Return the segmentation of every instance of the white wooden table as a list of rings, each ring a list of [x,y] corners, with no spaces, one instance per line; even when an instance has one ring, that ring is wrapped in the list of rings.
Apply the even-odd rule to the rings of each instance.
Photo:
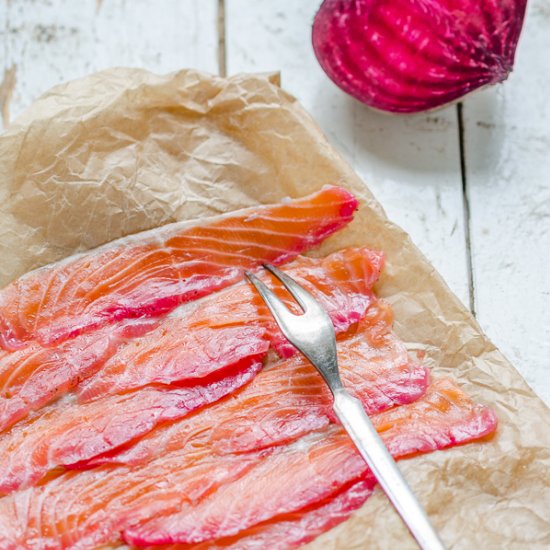
[[[6,0],[0,3],[0,106],[4,126],[50,86],[112,65],[138,66],[162,73],[189,66],[220,74],[281,70],[283,86],[299,98],[379,199],[392,219],[405,228],[463,302],[473,311],[484,329],[540,395],[550,404],[550,100],[550,7],[547,0],[531,0],[516,60],[516,70],[505,84],[435,113],[402,118],[376,114],[350,98],[333,85],[317,65],[311,46],[311,23],[321,0],[132,0]]]

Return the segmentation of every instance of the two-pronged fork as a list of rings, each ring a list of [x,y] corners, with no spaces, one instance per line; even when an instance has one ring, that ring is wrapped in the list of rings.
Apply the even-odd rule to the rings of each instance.
[[[286,338],[314,365],[330,388],[334,398],[334,411],[384,491],[416,540],[422,550],[444,550],[444,547],[421,505],[402,476],[395,462],[382,441],[364,410],[360,401],[349,394],[343,386],[338,370],[335,333],[331,320],[326,312],[313,296],[289,276],[270,265],[263,266],[280,280],[301,307],[304,313],[300,315],[293,314],[265,284],[250,272],[246,272],[246,276],[259,292]]]

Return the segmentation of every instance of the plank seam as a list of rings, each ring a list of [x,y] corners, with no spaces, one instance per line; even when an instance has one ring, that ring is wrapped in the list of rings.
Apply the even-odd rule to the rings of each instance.
[[[461,172],[462,194],[463,200],[464,226],[466,246],[466,257],[468,277],[469,307],[473,315],[476,316],[475,296],[474,289],[473,267],[471,237],[471,215],[469,195],[469,190],[466,170],[465,137],[463,113],[463,105],[460,101],[457,105],[457,112],[459,139],[460,167]]]
[[[218,0],[217,24],[218,36],[218,69],[219,75],[223,77],[227,76],[227,64],[226,41],[226,33],[225,10],[225,0]]]

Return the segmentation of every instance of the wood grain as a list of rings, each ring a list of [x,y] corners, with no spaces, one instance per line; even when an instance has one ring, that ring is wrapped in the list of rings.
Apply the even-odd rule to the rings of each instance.
[[[529,5],[527,18],[518,49],[514,71],[507,82],[467,99],[464,104],[466,175],[471,213],[472,256],[476,311],[479,322],[497,346],[502,350],[540,396],[550,405],[550,103],[547,98],[550,87],[550,7],[546,0],[533,0]]]
[[[127,2],[120,0],[80,0],[76,2],[65,0],[20,0],[0,3],[0,42],[5,53],[2,59],[4,72],[13,68],[16,81],[8,107],[11,120],[41,94],[55,84],[113,66],[128,66],[143,67],[159,73],[167,72],[186,67],[192,67],[217,73],[218,63],[217,0],[160,0],[153,2],[138,0]]]

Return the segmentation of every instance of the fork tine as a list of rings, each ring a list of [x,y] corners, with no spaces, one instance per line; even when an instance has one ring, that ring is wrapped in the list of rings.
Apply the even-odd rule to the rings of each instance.
[[[289,317],[294,315],[283,303],[270,288],[266,285],[257,277],[252,273],[245,270],[245,274],[248,279],[255,287],[265,302],[275,319],[280,324],[284,324]]]
[[[331,319],[325,309],[317,302],[313,296],[290,277],[272,266],[263,266],[279,279],[304,310],[303,315],[297,315],[290,311],[271,289],[270,289],[252,273],[245,271],[247,277],[261,295],[286,339],[306,356],[319,371],[330,387],[333,393],[342,386],[338,370],[335,333]]]
[[[309,292],[290,277],[280,270],[269,264],[264,264],[265,269],[271,272],[276,278],[280,280],[288,291],[295,299],[299,304],[304,312],[304,313],[309,309],[314,308],[315,311],[323,310],[313,296]]]

